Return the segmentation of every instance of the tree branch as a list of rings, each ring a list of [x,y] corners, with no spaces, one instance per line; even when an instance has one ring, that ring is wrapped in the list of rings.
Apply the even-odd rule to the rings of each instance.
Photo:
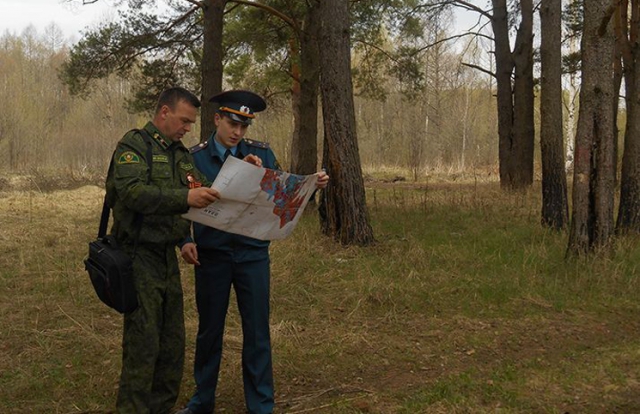
[[[474,11],[482,15],[488,19],[492,20],[493,18],[492,14],[491,13],[463,0],[451,0],[450,2],[448,1],[442,3],[445,4],[449,3],[453,4],[458,5],[458,6],[467,10]]]
[[[353,42],[356,43],[360,43],[371,48],[376,50],[380,52],[392,61],[397,62],[397,59],[379,46],[361,39],[354,39]]]
[[[185,0],[188,2],[195,5],[196,6],[202,9],[204,9],[204,2],[195,0]],[[96,1],[98,0],[93,0]]]
[[[256,1],[242,0],[228,0],[238,4],[242,4],[259,8],[268,12],[281,19],[295,30],[298,30],[296,22],[292,19],[274,8]]]
[[[166,27],[155,32],[155,34],[158,34],[162,32],[165,32],[171,29],[177,25],[183,22],[186,18],[192,14],[200,8],[205,7],[203,6],[199,6],[195,5],[197,6],[189,10],[184,14],[178,18],[174,20],[171,24]],[[197,2],[190,0],[186,0],[193,4],[197,4]]]
[[[490,36],[486,35],[482,33],[476,32],[474,33],[469,32],[455,35],[438,40],[419,49],[415,51],[417,53],[421,52],[437,45],[444,42],[451,40],[468,36],[481,37],[485,38],[491,41],[495,40]]]
[[[480,71],[493,77],[494,78],[496,78],[496,75],[492,72],[484,68],[474,64],[470,64],[462,62],[461,64],[464,66],[466,66]]]

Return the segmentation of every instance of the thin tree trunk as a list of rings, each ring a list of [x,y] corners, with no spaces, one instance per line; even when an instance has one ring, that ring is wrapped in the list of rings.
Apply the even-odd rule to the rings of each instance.
[[[574,167],[575,148],[575,136],[576,114],[576,102],[578,95],[578,89],[576,76],[573,72],[570,76],[568,92],[568,98],[566,126],[565,160],[565,171],[568,172]]]
[[[576,72],[571,72],[569,76],[569,80],[567,102],[567,117],[565,125],[566,125],[565,162],[565,171],[568,173],[572,169],[574,164],[575,142],[576,110],[577,106],[576,104],[579,90],[577,76]],[[579,47],[578,46],[577,36],[568,36],[569,48],[569,54],[573,55],[578,52]],[[568,0],[572,3],[579,0]]]
[[[464,172],[465,166],[465,158],[467,143],[468,128],[469,108],[469,104],[471,91],[469,87],[465,87],[464,90],[465,97],[465,101],[463,113],[462,130],[462,140],[460,162],[460,170]]]

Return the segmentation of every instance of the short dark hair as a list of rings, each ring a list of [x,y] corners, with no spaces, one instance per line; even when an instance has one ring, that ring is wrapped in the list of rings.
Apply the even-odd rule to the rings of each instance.
[[[160,94],[156,108],[156,112],[157,114],[164,105],[165,105],[173,110],[178,102],[182,100],[190,104],[195,108],[199,108],[201,105],[200,101],[195,95],[184,88],[180,87],[173,87],[165,90]]]

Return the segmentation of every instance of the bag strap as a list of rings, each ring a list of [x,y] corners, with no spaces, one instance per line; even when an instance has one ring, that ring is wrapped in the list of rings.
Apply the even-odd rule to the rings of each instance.
[[[152,157],[152,144],[151,137],[145,129],[137,129],[133,130],[140,133],[147,146],[146,157],[149,170],[147,178],[147,184],[151,184],[152,170],[152,166],[153,162]],[[107,201],[107,195],[105,194],[98,233],[98,238],[102,238],[106,235],[110,213],[110,208]],[[138,224],[136,234],[134,250],[137,246],[140,230],[142,226],[143,215],[138,213],[135,220]],[[109,165],[108,176],[112,174],[114,158],[116,152],[114,151]]]
[[[105,194],[99,228],[97,238],[102,239],[106,234],[109,218],[110,212],[110,208],[107,201],[107,196],[105,192]],[[111,160],[109,166],[107,177],[111,175],[113,168],[113,160],[115,156],[115,150],[112,155]]]

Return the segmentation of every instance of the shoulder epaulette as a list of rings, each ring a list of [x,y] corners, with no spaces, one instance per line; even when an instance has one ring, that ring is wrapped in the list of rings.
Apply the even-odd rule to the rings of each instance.
[[[136,139],[133,137],[137,135],[140,136],[142,142],[146,142],[142,134],[141,129],[136,128],[132,129],[131,129],[124,134],[122,138],[123,140],[128,139]]]
[[[244,140],[247,145],[265,149],[269,148],[269,144],[266,142],[259,141],[251,139],[245,138],[244,139]]]
[[[208,141],[204,141],[206,142],[201,143],[189,148],[189,152],[192,154],[204,149],[208,146]]]
[[[123,137],[124,138],[130,137],[136,134],[141,135],[141,133],[139,129],[135,128],[133,129],[131,129],[124,134]]]
[[[148,140],[144,137],[148,137],[152,138],[164,149],[168,148],[171,145],[165,141],[160,135],[161,134],[157,133],[152,134],[144,128],[135,128],[128,131],[125,135],[125,137],[136,135],[140,135],[145,143]]]

